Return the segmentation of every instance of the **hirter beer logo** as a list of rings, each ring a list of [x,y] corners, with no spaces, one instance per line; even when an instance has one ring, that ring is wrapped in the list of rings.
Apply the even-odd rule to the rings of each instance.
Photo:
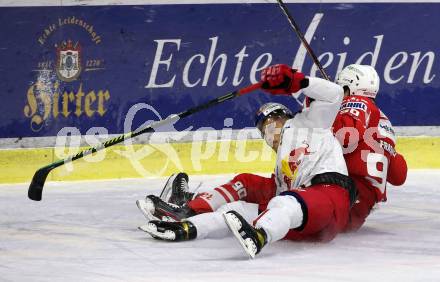
[[[81,50],[79,42],[77,42],[74,45],[70,39],[66,42],[62,42],[60,46],[56,46],[57,52],[56,72],[59,79],[66,82],[70,82],[78,78],[82,70],[81,65]]]
[[[103,58],[86,56],[90,54],[96,54],[95,50],[100,46],[102,39],[94,25],[84,19],[73,16],[69,16],[50,23],[41,32],[37,40],[42,49],[38,53],[41,59],[32,71],[35,73],[34,78],[30,83],[25,94],[27,99],[23,109],[24,116],[30,119],[30,129],[34,132],[38,132],[44,129],[50,130],[59,126],[59,119],[66,123],[66,119],[74,120],[79,119],[84,120],[84,118],[92,120],[96,117],[103,117],[108,111],[107,105],[110,99],[110,89],[97,89],[97,83],[93,79],[93,74],[105,70],[105,62]],[[71,28],[80,28],[88,34],[88,40],[83,36],[79,37],[83,32],[70,31]],[[87,75],[85,81],[81,76]],[[64,27],[69,27],[69,30],[64,30]],[[84,50],[92,50],[90,53]]]

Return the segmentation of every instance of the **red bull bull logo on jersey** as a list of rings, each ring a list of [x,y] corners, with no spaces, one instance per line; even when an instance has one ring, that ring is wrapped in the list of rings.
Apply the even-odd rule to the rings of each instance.
[[[296,179],[297,175],[297,169],[298,167],[302,162],[305,156],[313,154],[314,152],[309,149],[310,145],[306,142],[308,141],[303,141],[300,147],[298,147],[291,151],[289,155],[284,159],[282,161],[282,171],[285,176],[284,179],[285,183],[290,187],[291,183]]]

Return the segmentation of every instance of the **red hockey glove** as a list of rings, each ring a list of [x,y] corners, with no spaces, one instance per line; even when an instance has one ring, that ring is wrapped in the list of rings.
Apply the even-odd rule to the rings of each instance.
[[[276,95],[288,95],[308,86],[308,80],[303,73],[297,71],[284,64],[279,64],[277,65],[269,66],[262,71],[261,75],[262,89],[271,94]]]

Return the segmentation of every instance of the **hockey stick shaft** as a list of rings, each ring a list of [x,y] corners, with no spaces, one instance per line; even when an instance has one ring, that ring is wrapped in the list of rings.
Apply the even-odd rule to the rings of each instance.
[[[278,4],[287,18],[288,20],[290,25],[297,35],[301,42],[302,42],[308,53],[312,58],[312,59],[320,71],[322,76],[327,80],[330,80],[329,76],[328,76],[317,57],[312,49],[310,45],[305,38],[299,27],[290,13],[287,7],[283,1],[281,0],[277,0]]]
[[[257,83],[227,94],[209,101],[208,102],[189,109],[180,113],[171,115],[165,119],[153,123],[145,127],[116,137],[108,140],[96,146],[91,147],[65,159],[59,160],[41,168],[36,171],[32,179],[28,192],[28,197],[35,201],[40,201],[42,197],[42,193],[45,181],[49,173],[54,169],[65,164],[76,160],[119,143],[147,132],[153,132],[154,129],[166,124],[173,122],[223,102],[248,93],[261,88],[261,83]]]

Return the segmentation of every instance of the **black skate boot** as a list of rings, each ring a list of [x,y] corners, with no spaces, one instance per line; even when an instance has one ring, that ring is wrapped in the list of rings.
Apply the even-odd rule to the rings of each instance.
[[[167,203],[160,198],[154,195],[148,195],[145,200],[140,200],[136,201],[137,206],[148,220],[172,221],[173,222],[182,220],[195,215],[196,213],[186,205],[181,207]]]
[[[181,172],[176,174],[171,175],[167,181],[159,197],[164,201],[178,206],[182,206],[186,204],[190,200],[191,200],[195,193],[189,193],[188,180],[188,176],[185,172]]]
[[[156,239],[160,239],[170,241],[186,241],[194,239],[197,237],[197,230],[195,226],[191,222],[187,221],[177,222],[169,222],[153,220],[146,225],[138,227],[139,229],[146,232]]]
[[[267,237],[266,233],[263,229],[259,229],[255,228],[248,223],[240,214],[235,211],[230,211],[223,214],[225,221],[230,229],[238,240],[245,251],[251,258],[255,257],[267,243]]]

